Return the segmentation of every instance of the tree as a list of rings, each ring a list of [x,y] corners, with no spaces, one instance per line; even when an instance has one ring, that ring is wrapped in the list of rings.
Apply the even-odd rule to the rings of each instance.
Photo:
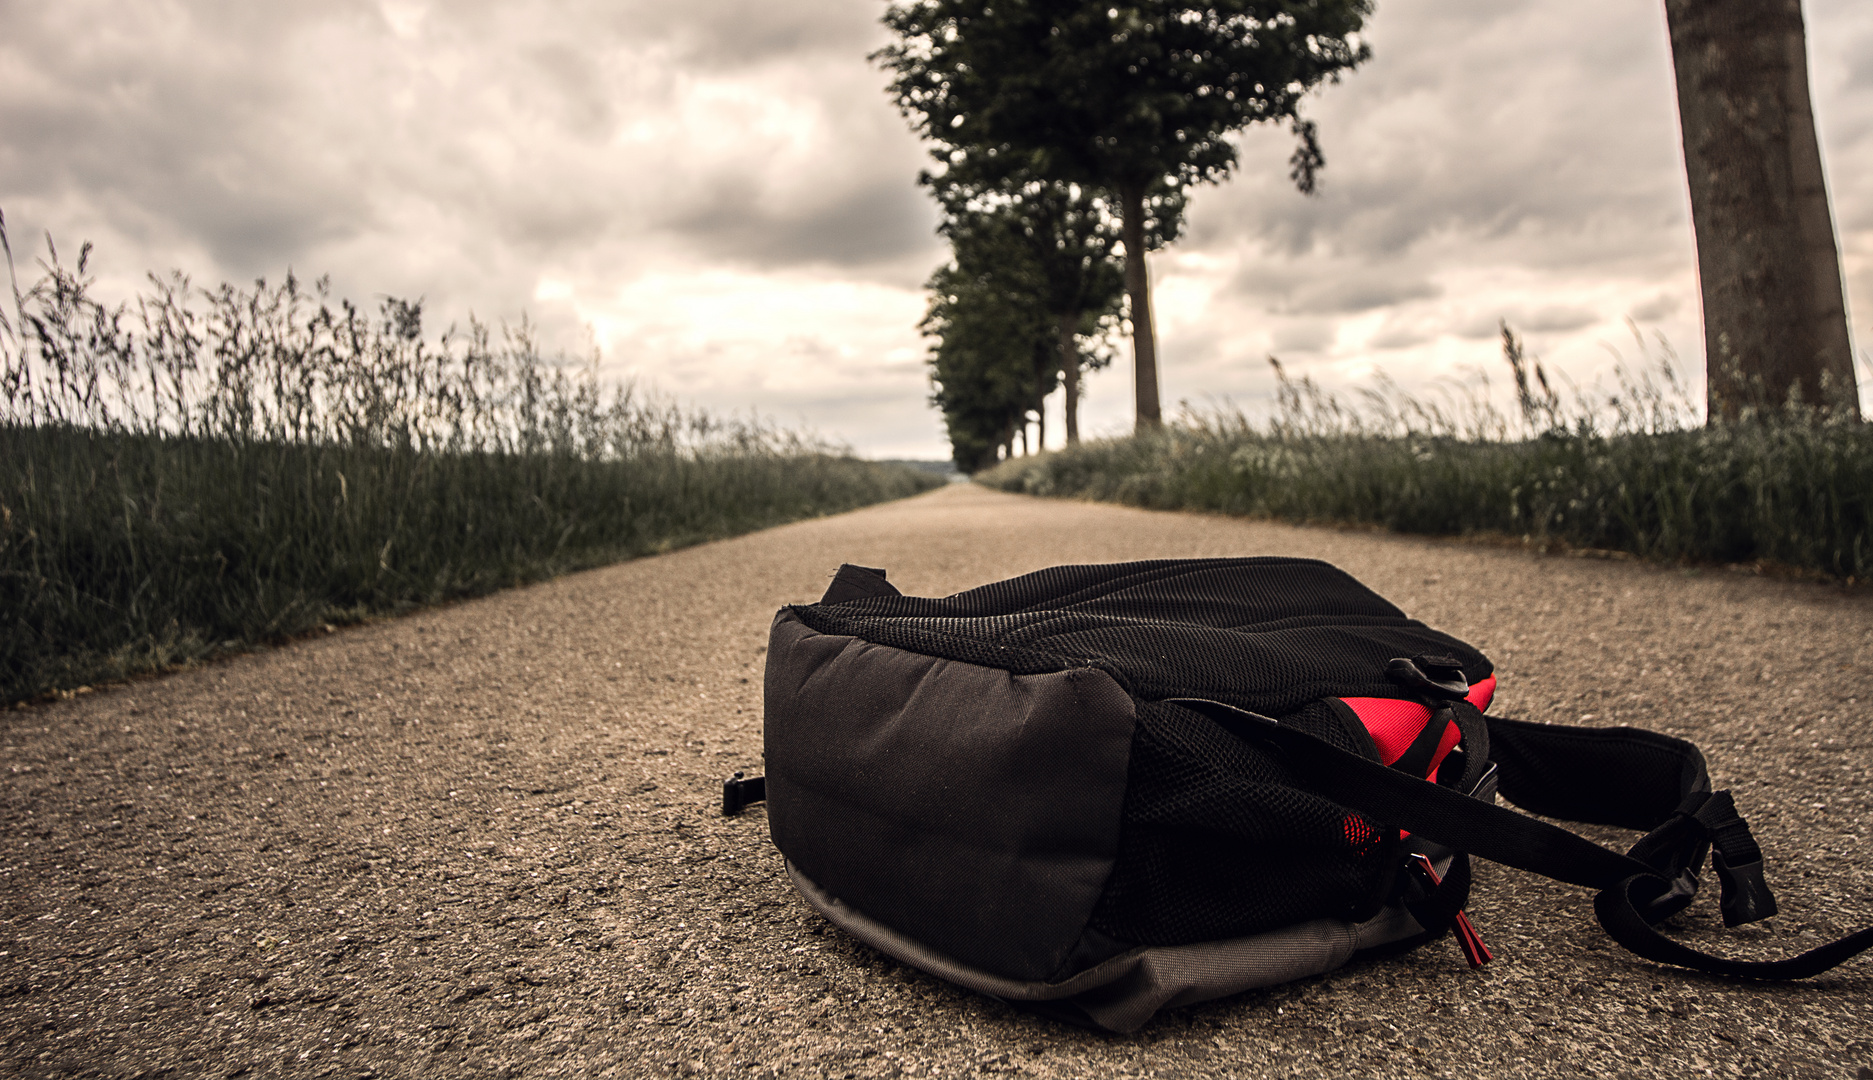
[[[1791,398],[1857,418],[1857,389],[1847,329],[1840,266],[1809,96],[1801,0],[1666,0],[1699,267],[1706,348],[1708,414],[1712,422],[1776,408]]]
[[[920,329],[936,340],[930,352],[932,400],[943,412],[956,466],[965,473],[975,473],[1011,451],[1018,433],[1024,441],[1028,415],[1057,384],[1059,376],[1052,325],[1019,261],[996,260],[986,245],[974,245],[968,262],[959,260],[939,269],[930,280],[931,304]]]
[[[873,56],[896,74],[890,89],[901,110],[937,148],[938,159],[986,174],[1000,169],[1112,191],[1118,196],[1133,335],[1138,426],[1160,424],[1154,329],[1146,268],[1144,225],[1153,191],[1179,197],[1191,185],[1225,179],[1237,161],[1228,134],[1252,123],[1288,122],[1300,140],[1290,171],[1301,191],[1311,191],[1323,160],[1313,123],[1300,118],[1298,105],[1309,90],[1363,61],[1370,53],[1357,36],[1371,7],[1369,0],[1226,0],[1201,6],[1176,1],[1119,4],[1086,0],[917,0],[889,8],[884,20],[900,40]]]
[[[945,212],[940,231],[952,240],[959,265],[984,267],[999,263],[1003,268],[1002,278],[1014,286],[1029,288],[1052,320],[1058,352],[1056,361],[1064,391],[1065,435],[1069,446],[1079,441],[1078,419],[1079,381],[1083,368],[1101,366],[1107,358],[1083,352],[1078,339],[1098,333],[1102,324],[1116,316],[1124,280],[1113,258],[1119,236],[1105,199],[1088,189],[1018,174],[984,182],[963,169],[950,169],[940,176],[924,175]]]

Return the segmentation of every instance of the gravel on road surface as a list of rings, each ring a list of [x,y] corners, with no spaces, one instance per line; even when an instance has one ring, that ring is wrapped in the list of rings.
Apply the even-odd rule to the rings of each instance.
[[[958,484],[923,496],[594,571],[0,716],[5,749],[0,860],[0,1076],[1313,1076],[1873,1078],[1873,958],[1801,984],[1760,985],[1665,969],[1624,953],[1597,929],[1587,891],[1485,863],[1469,910],[1497,960],[1472,972],[1450,940],[1297,983],[1166,1013],[1132,1038],[1071,1029],[929,978],[841,935],[792,892],[758,806],[735,819],[718,816],[721,778],[761,768],[761,678],[768,625],[777,606],[816,599],[841,561],[883,567],[906,594],[941,595],[1056,563],[1279,553],[1329,559],[1416,617],[1478,645],[1499,665],[1498,713],[1551,722],[1640,725],[1693,739],[1753,825],[1785,914],[1727,933],[1704,896],[1674,931],[1696,945],[1754,957],[1794,952],[1873,922],[1873,597],[1828,586],[1727,572],[1548,556],[1485,546],[1017,497]]]

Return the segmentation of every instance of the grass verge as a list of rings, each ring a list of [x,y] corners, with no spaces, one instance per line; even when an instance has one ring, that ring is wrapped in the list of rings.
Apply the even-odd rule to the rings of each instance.
[[[0,377],[7,391],[0,419],[0,702],[14,702],[165,667],[380,614],[481,594],[553,575],[899,497],[940,485],[943,478],[904,466],[861,461],[812,436],[683,409],[619,387],[606,391],[589,372],[543,360],[523,329],[497,340],[482,327],[427,345],[418,306],[387,300],[375,319],[297,283],[200,292],[173,278],[130,305],[110,308],[89,299],[84,259],[70,272],[53,257],[32,289],[13,288],[13,311],[0,314]]]
[[[1236,410],[1197,415],[1154,433],[1005,461],[975,478],[1001,490],[1112,501],[1150,508],[1203,510],[1305,523],[1358,524],[1429,535],[1504,535],[1535,543],[1626,552],[1649,559],[1772,563],[1850,581],[1873,576],[1873,425],[1825,418],[1799,408],[1731,424],[1685,426],[1686,410],[1666,408],[1656,383],[1634,380],[1615,399],[1563,413],[1556,394],[1530,391],[1518,365],[1524,427],[1541,433],[1512,439],[1510,422],[1473,398],[1461,422],[1392,391],[1365,414],[1350,410],[1307,384],[1282,381],[1281,415],[1258,426]],[[1505,341],[1519,361],[1519,346],[1505,329]]]

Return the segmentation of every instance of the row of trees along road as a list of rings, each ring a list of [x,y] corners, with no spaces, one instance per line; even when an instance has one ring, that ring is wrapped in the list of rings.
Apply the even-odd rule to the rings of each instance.
[[[1137,424],[1142,430],[1162,423],[1145,253],[1176,238],[1188,187],[1226,179],[1237,159],[1227,134],[1254,123],[1289,123],[1299,139],[1291,174],[1302,191],[1311,191],[1323,160],[1314,126],[1298,114],[1303,95],[1369,56],[1358,35],[1371,8],[1369,0],[1225,0],[1200,6],[1178,3],[1092,3],[1085,0],[924,0],[890,7],[884,20],[899,40],[873,56],[895,75],[889,90],[912,125],[931,143],[939,168],[925,177],[943,205],[956,261],[933,281],[936,299],[924,328],[941,339],[936,356],[939,403],[952,418],[964,398],[979,393],[944,381],[970,370],[962,356],[944,357],[952,327],[974,325],[970,305],[993,299],[995,268],[970,248],[984,232],[1022,236],[1041,264],[1050,248],[1079,258],[1080,271],[1048,280],[1057,286],[1003,306],[1034,302],[1051,319],[1060,362],[1051,369],[1075,386],[1080,349],[1067,339],[1114,310],[1104,264],[1115,247],[1123,250],[1123,286],[1134,347]],[[1078,438],[1072,401],[1067,412],[1068,440]],[[981,217],[1013,219],[985,228]],[[1028,394],[1048,380],[1028,380]],[[970,467],[959,443],[958,464]],[[1045,207],[1067,210],[1050,218]]]
[[[959,467],[973,470],[1011,449],[1018,434],[1025,448],[1028,414],[1044,419],[1041,402],[1058,387],[1064,389],[1064,419],[1068,444],[1077,443],[1080,375],[1111,363],[1110,336],[1119,319],[1124,277],[1115,258],[1121,231],[1108,199],[1080,185],[1041,180],[1023,173],[984,180],[960,165],[939,176],[924,175],[943,209],[942,233],[952,242],[953,261],[936,272],[929,283],[932,299],[922,330],[938,342],[931,355],[936,403],[942,408]],[[1145,247],[1155,251],[1174,237],[1184,204],[1180,191],[1159,187],[1145,198]]]
[[[889,91],[908,120],[930,143],[938,168],[922,175],[941,205],[955,260],[935,275],[926,332],[937,338],[934,378],[962,468],[990,461],[1059,381],[1067,388],[1067,441],[1077,441],[1077,377],[1110,357],[1079,345],[1125,314],[1132,331],[1137,427],[1161,424],[1156,351],[1145,255],[1176,238],[1190,187],[1225,180],[1237,162],[1228,134],[1255,123],[1287,123],[1298,139],[1289,170],[1299,190],[1310,194],[1325,163],[1315,127],[1298,112],[1304,95],[1370,57],[1360,33],[1371,10],[1370,0],[1223,0],[1207,4],[1070,0],[920,0],[891,6],[883,19],[898,41],[873,55],[893,75]],[[1714,420],[1772,409],[1792,397],[1856,418],[1859,412],[1838,256],[1809,99],[1801,0],[1666,0],[1703,295],[1710,416]],[[1123,310],[1111,263],[1123,253]]]
[[[1111,358],[1103,350],[1083,351],[1081,340],[1099,343],[1116,315],[1121,279],[1112,257],[1116,234],[1097,197],[1082,188],[1018,176],[982,183],[963,169],[952,169],[939,178],[926,176],[944,210],[942,231],[952,242],[954,261],[938,270],[929,283],[932,301],[922,329],[938,341],[932,353],[935,400],[944,413],[957,466],[973,471],[1011,448],[1018,429],[1024,443],[1029,412],[1043,416],[1041,401],[1064,383],[1068,440],[1077,441],[1078,380],[1083,369],[1103,366]]]

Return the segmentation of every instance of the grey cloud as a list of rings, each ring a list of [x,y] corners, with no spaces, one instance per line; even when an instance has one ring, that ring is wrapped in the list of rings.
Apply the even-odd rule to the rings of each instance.
[[[1273,347],[1277,354],[1288,352],[1315,352],[1330,344],[1334,340],[1337,323],[1326,317],[1283,319],[1273,333]]]
[[[1227,286],[1228,294],[1262,300],[1270,311],[1285,314],[1320,315],[1356,314],[1401,303],[1440,296],[1443,290],[1404,261],[1358,266],[1341,260],[1313,261],[1300,265],[1254,260],[1242,267]]]
[[[304,11],[286,8],[267,20],[228,11],[230,21],[253,31],[252,52],[222,43],[169,41],[143,27],[111,24],[79,37],[62,20],[73,12],[11,13],[7,45],[0,46],[0,63],[30,78],[38,93],[0,95],[0,127],[7,131],[8,152],[0,160],[0,188],[11,198],[57,205],[79,195],[125,232],[169,244],[190,240],[200,243],[228,273],[244,276],[264,271],[313,246],[369,226],[368,208],[354,178],[317,155],[304,156],[304,135],[287,120],[289,92],[279,75],[282,65],[266,42],[290,33]]]
[[[1395,322],[1384,327],[1368,341],[1369,347],[1382,350],[1411,348],[1436,339],[1436,335],[1420,324]]]
[[[1449,331],[1460,340],[1478,340],[1496,337],[1500,334],[1499,322],[1507,318],[1499,314],[1484,312],[1474,312],[1468,317],[1453,322]]]
[[[282,271],[282,253],[306,251],[324,242],[339,238],[366,224],[362,217],[349,215],[342,206],[311,207],[291,201],[289,192],[258,197],[247,193],[231,198],[178,199],[172,206],[174,218],[203,242],[216,262],[230,274],[242,277],[268,276]]]
[[[1661,293],[1635,306],[1630,310],[1629,315],[1633,320],[1643,323],[1663,319],[1675,314],[1683,307],[1682,298],[1672,293]]]
[[[1251,259],[1242,265],[1227,285],[1227,290],[1234,295],[1262,299],[1268,303],[1269,310],[1275,310],[1288,302],[1303,279],[1288,267],[1263,259]],[[1189,242],[1191,247],[1202,247],[1194,237]]]
[[[1292,137],[1279,130],[1255,129],[1241,138],[1242,172],[1222,190],[1197,196],[1217,218],[1204,236],[1255,237],[1276,251],[1298,258],[1317,252],[1395,256],[1448,236],[1498,242],[1523,252],[1544,244],[1565,248],[1568,261],[1578,260],[1583,241],[1598,246],[1595,257],[1644,252],[1662,232],[1683,227],[1674,112],[1668,95],[1639,92],[1669,85],[1667,53],[1649,54],[1663,39],[1652,10],[1577,11],[1529,3],[1494,5],[1486,16],[1457,5],[1399,2],[1381,6],[1370,31],[1377,59],[1309,102],[1308,111],[1319,123],[1329,160],[1319,196],[1306,199],[1291,190],[1284,165]],[[1567,60],[1541,64],[1528,55],[1532,40]]]
[[[740,0],[624,0],[579,0],[554,5],[550,17],[533,9],[525,17],[575,28],[585,46],[623,42],[660,45],[692,66],[708,69],[735,68],[827,53],[862,55],[883,41],[884,33],[878,22],[883,7],[840,0],[795,0],[789,3],[753,4]],[[509,0],[449,0],[431,5],[429,18],[452,23],[479,37],[501,32],[514,17],[515,5]]]
[[[717,256],[760,266],[815,262],[841,266],[864,266],[888,261],[912,252],[939,251],[933,238],[936,215],[929,201],[906,179],[876,181],[852,191],[800,207],[777,210],[764,207],[751,182],[725,182],[705,201],[691,205],[663,226],[700,243]]]
[[[1584,307],[1565,305],[1547,305],[1533,308],[1521,307],[1492,311],[1472,311],[1468,316],[1452,323],[1452,333],[1461,338],[1475,340],[1497,338],[1500,334],[1500,326],[1504,322],[1519,335],[1531,333],[1563,333],[1591,326],[1602,320],[1598,314]]]
[[[617,33],[635,36],[654,34],[670,39],[690,58],[714,66],[731,66],[768,61],[781,57],[828,52],[862,54],[882,41],[884,33],[877,22],[883,8],[830,0],[808,0],[776,4],[750,4],[740,0],[686,0],[680,4],[659,0],[641,0],[625,5],[604,5],[613,11],[611,23]],[[865,17],[854,17],[858,8],[865,10]]]
[[[616,102],[614,94],[605,84],[590,54],[567,42],[553,42],[537,46],[528,52],[535,72],[556,91],[554,103],[560,124],[564,129],[588,138],[602,138],[609,135],[616,122]]]
[[[1233,366],[1244,362],[1245,356],[1239,335],[1229,334],[1210,321],[1178,327],[1174,332],[1167,329],[1161,342],[1164,356],[1175,356],[1177,365],[1187,371]],[[1130,362],[1129,349],[1118,362],[1122,365]],[[1247,354],[1248,358],[1260,362],[1260,352]]]
[[[1601,320],[1597,314],[1583,307],[1567,306],[1548,306],[1523,314],[1519,320],[1511,320],[1511,325],[1523,331],[1556,333],[1580,329],[1594,324]]]
[[[464,230],[492,260],[550,265],[594,261],[577,252],[635,250],[657,225],[697,254],[766,268],[792,264],[886,268],[892,260],[934,251],[932,211],[911,186],[918,152],[881,95],[851,109],[853,75],[877,89],[861,58],[879,33],[874,11],[842,3],[750,7],[725,1],[563,5],[545,19],[538,4],[414,3],[394,19],[369,2],[252,4],[193,0],[159,17],[74,0],[70,5],[10,5],[0,59],[17,76],[0,99],[0,189],[18,220],[22,205],[82,207],[81,217],[160,250],[200,249],[215,262],[197,275],[251,277],[337,251],[370,249],[372,235],[415,228]],[[816,108],[826,152],[790,168],[787,199],[766,197],[777,170],[757,137],[740,160],[713,150],[697,161],[675,146],[621,147],[612,141],[618,126],[645,118],[661,124],[690,71],[764,63],[806,110]],[[923,275],[888,266],[893,280]],[[823,56],[841,54],[836,76]],[[798,172],[824,170],[817,185]]]
[[[1290,310],[1304,314],[1355,314],[1412,300],[1432,298],[1441,294],[1441,288],[1426,280],[1388,274],[1354,273],[1323,283],[1297,297]]]

